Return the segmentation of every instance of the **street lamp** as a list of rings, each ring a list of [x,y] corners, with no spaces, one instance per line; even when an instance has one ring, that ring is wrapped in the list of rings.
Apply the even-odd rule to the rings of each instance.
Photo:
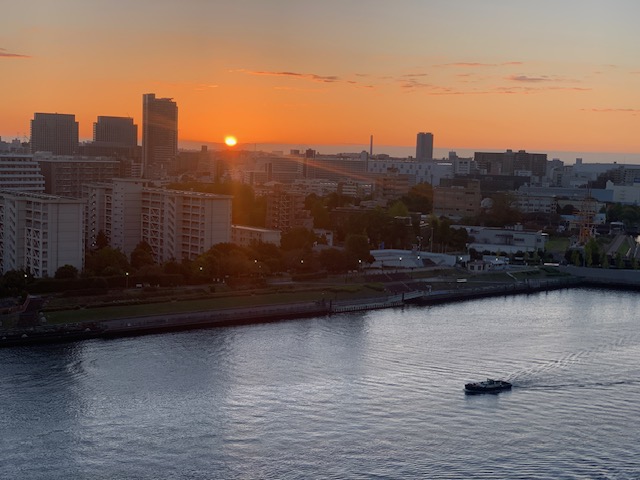
[[[129,280],[129,272],[125,272],[126,283],[126,287],[128,290]]]

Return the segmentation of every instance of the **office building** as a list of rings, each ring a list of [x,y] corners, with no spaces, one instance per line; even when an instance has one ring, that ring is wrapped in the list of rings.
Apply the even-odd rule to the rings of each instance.
[[[461,180],[452,181],[450,186],[438,186],[433,188],[433,214],[439,217],[442,216],[457,220],[478,215],[480,211],[482,197],[481,196],[480,181],[473,179],[459,179]]]
[[[44,194],[0,190],[0,223],[3,227],[0,231],[0,274],[12,270],[24,270],[38,278],[54,276],[57,269],[65,265],[71,265],[79,270],[83,269],[84,251],[84,241],[83,237],[84,225],[83,214],[85,205],[83,201]]]
[[[79,126],[75,119],[75,115],[71,114],[43,113],[35,113],[34,118],[31,122],[31,152],[50,152],[55,155],[72,155],[76,153],[78,149],[79,139]]]
[[[83,184],[95,182],[106,181],[120,176],[120,162],[110,157],[66,156],[52,155],[46,152],[41,152],[33,155],[33,159],[36,161],[44,178],[45,193],[73,198],[82,198],[83,190]]]
[[[45,181],[38,164],[34,159],[32,155],[24,154],[0,154],[0,189],[5,190],[11,190],[24,192],[41,193],[45,192]]]
[[[138,130],[137,125],[133,123],[133,119],[126,117],[98,116],[97,120],[94,124],[93,131],[93,141],[103,144],[110,144],[118,146],[132,147],[137,145],[137,134]]]
[[[304,227],[310,229],[313,227],[313,221],[308,210],[305,210],[305,201],[306,195],[299,193],[292,192],[288,186],[281,184],[275,184],[266,196],[267,200],[266,217],[266,228],[274,230],[279,230],[285,232],[297,227]]]
[[[505,152],[475,152],[474,156],[474,160],[480,173],[486,175],[506,175],[535,177],[538,181],[545,176],[547,164],[547,154],[529,153],[523,150],[516,152],[508,150]]]
[[[433,159],[433,133],[428,133],[422,132],[417,134],[416,151],[416,160],[421,161],[427,161]]]
[[[178,110],[177,105],[171,98],[156,98],[155,94],[143,94],[143,129],[142,136],[143,174],[144,178],[153,179],[161,179],[166,178],[173,172],[178,148]]]

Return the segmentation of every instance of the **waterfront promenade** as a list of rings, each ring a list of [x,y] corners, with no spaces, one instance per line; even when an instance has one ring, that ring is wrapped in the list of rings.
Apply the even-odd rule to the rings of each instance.
[[[290,301],[286,303],[269,303],[222,308],[211,308],[172,312],[152,313],[153,309],[148,309],[150,313],[99,319],[91,318],[92,309],[85,309],[88,320],[54,325],[46,323],[46,314],[40,313],[45,323],[35,326],[2,330],[0,346],[5,346],[75,340],[89,338],[104,338],[140,335],[160,332],[259,323],[283,320],[396,307],[407,305],[427,305],[467,300],[495,296],[525,294],[541,291],[578,286],[582,283],[580,277],[567,275],[555,277],[519,277],[507,273],[501,281],[480,278],[470,281],[466,278],[447,277],[444,281],[440,278],[424,278],[417,281],[404,274],[391,275],[384,286],[386,294],[359,298],[329,299],[322,292],[322,298],[310,301]],[[237,303],[241,304],[244,297],[236,296]]]

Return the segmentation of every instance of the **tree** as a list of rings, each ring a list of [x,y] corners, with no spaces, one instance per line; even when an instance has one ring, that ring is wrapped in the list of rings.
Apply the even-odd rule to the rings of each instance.
[[[77,268],[69,264],[65,264],[57,269],[54,275],[54,279],[73,279],[77,278],[79,273]]]
[[[118,249],[110,247],[105,247],[88,255],[85,262],[85,271],[91,275],[99,276],[122,275],[130,269],[130,265],[125,254]]]
[[[373,259],[370,253],[370,248],[368,239],[366,235],[350,235],[346,238],[345,245],[345,255],[349,268],[355,268],[362,262],[372,263]]]
[[[95,245],[95,249],[98,250],[102,249],[109,246],[109,242],[107,237],[104,231],[103,230],[99,230],[96,237]]]
[[[348,269],[347,265],[347,261],[345,253],[338,249],[334,248],[330,248],[321,251],[318,256],[319,263],[328,271],[332,273],[340,273],[344,272]]]
[[[303,227],[296,227],[286,232],[281,235],[281,247],[283,250],[306,249],[311,249],[316,239],[316,235],[311,231]]]
[[[398,217],[405,217],[409,216],[409,210],[405,204],[401,200],[396,200],[390,205],[386,214],[393,218]]]
[[[152,247],[145,241],[140,241],[137,245],[132,252],[130,257],[131,265],[133,268],[137,270],[143,267],[148,266],[155,265]]]
[[[431,213],[433,209],[433,187],[428,183],[420,183],[413,186],[406,196],[401,197],[401,201],[408,207],[409,211],[418,212],[425,214]]]
[[[586,266],[590,267],[599,262],[599,247],[596,240],[594,238],[590,238],[586,244],[584,248]]]

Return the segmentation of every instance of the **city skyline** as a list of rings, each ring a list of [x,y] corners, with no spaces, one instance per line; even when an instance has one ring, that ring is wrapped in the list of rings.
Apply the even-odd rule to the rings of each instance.
[[[436,147],[482,150],[524,149],[528,151],[621,152],[637,157],[640,149],[637,132],[640,126],[640,61],[637,52],[640,36],[634,24],[640,5],[630,0],[607,2],[568,0],[559,4],[546,1],[529,4],[499,1],[439,1],[361,2],[258,1],[116,2],[91,8],[76,0],[54,3],[37,0],[5,6],[6,29],[0,36],[0,63],[4,71],[0,84],[5,96],[0,132],[3,139],[26,136],[35,111],[74,114],[80,126],[80,140],[89,140],[97,116],[129,117],[142,126],[141,94],[153,91],[160,97],[171,97],[180,106],[180,144],[222,143],[226,135],[236,135],[241,146],[279,144],[310,146],[367,144],[372,134],[375,145],[415,148],[415,132],[434,132]]]

